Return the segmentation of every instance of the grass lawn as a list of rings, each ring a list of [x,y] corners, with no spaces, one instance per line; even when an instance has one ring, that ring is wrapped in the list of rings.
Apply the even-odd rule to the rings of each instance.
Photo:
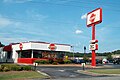
[[[11,71],[7,72],[0,72],[0,80],[14,80],[12,79],[16,80],[20,79],[18,80],[25,79],[38,78],[47,78],[47,77],[37,72],[33,71]]]
[[[102,74],[120,74],[120,69],[99,69],[95,70],[87,70],[90,72]]]

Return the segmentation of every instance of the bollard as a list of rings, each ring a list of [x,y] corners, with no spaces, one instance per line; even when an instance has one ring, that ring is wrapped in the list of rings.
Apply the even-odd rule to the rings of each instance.
[[[83,70],[85,70],[85,63],[82,63]]]
[[[37,63],[34,63],[34,69],[36,72],[36,69]]]

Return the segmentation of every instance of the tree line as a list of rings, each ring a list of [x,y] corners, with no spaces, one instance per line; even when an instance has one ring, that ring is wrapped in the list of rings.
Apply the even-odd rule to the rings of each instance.
[[[91,57],[92,56],[91,53],[85,53],[73,52],[75,53],[71,52],[66,53],[67,56],[71,57],[75,56],[73,57],[86,57],[84,56],[88,57]],[[112,55],[119,54],[120,54],[120,50],[115,50],[117,51],[110,52],[98,53],[96,53],[96,56],[105,56],[109,59],[112,59]]]

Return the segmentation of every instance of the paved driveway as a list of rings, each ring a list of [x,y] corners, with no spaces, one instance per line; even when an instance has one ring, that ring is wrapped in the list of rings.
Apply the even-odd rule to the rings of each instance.
[[[72,78],[60,79],[62,78],[56,79],[47,79],[48,80],[120,80],[120,77],[92,77],[90,78]],[[45,79],[43,79],[43,80],[47,80]]]
[[[63,79],[72,78],[85,78],[98,77],[107,77],[104,75],[96,75],[86,74],[82,73],[82,68],[80,67],[52,67],[54,66],[50,67],[46,66],[41,67],[43,66],[38,66],[37,69],[38,70],[43,72],[49,75],[49,77],[50,75],[52,79],[61,79],[65,78]],[[80,73],[80,71],[81,71],[81,72]]]

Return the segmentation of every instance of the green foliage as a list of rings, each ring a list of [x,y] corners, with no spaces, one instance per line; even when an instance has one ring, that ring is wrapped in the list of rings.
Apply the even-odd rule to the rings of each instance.
[[[32,70],[32,67],[30,66],[22,66],[22,70],[28,70],[26,71]]]
[[[70,60],[64,60],[65,65],[66,64],[69,64],[73,62]]]
[[[58,62],[54,62],[51,64],[56,65],[58,64]]]
[[[26,71],[31,70],[32,70],[32,67],[30,66],[20,66],[16,64],[4,64],[0,65],[0,71],[6,72],[7,71],[17,71],[28,70]]]
[[[49,61],[47,60],[36,60],[33,62],[40,64],[49,64]]]
[[[4,72],[0,73],[0,80],[30,80],[37,79],[42,80],[46,78],[50,78],[48,76],[44,76],[44,75],[35,71],[17,71],[11,72],[12,71],[5,73],[7,72]]]
[[[115,50],[117,51],[113,51],[112,54],[120,54],[120,50]]]
[[[83,59],[86,63],[87,62],[89,61],[89,56],[88,58],[85,54],[84,56]]]
[[[120,50],[115,50],[117,51],[110,52],[98,53],[95,54],[98,56],[108,56],[110,54],[120,54]],[[84,53],[74,52],[74,53],[69,52],[65,54],[67,55],[65,56],[73,57],[73,53],[74,54],[74,57],[84,57]],[[87,57],[91,57],[91,53],[87,53],[85,54]]]
[[[9,68],[13,71],[20,71],[21,70],[21,66],[15,65],[13,65]]]
[[[14,71],[13,67],[14,68],[19,65],[13,64],[2,64],[1,67],[2,70],[0,71],[8,71],[13,70]]]
[[[107,57],[108,60],[112,60],[113,58],[111,54],[108,54]]]
[[[0,42],[0,47],[4,47],[5,45]]]
[[[9,71],[11,70],[7,67],[5,67],[1,70],[5,72]]]
[[[0,72],[2,72],[3,71],[1,65],[0,66]]]
[[[54,59],[52,64],[55,65],[59,64],[58,63],[58,60],[56,59]]]
[[[57,59],[57,62],[60,64],[64,64],[64,63],[63,59]]]

